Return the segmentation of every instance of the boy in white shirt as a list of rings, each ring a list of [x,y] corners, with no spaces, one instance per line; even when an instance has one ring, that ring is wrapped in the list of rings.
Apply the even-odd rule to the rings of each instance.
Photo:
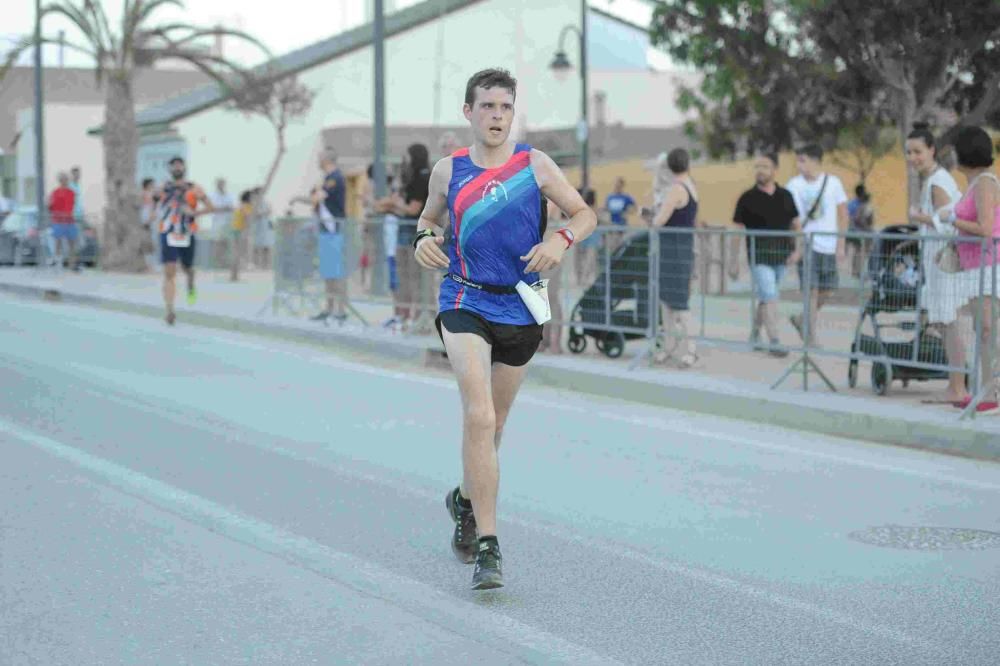
[[[838,263],[846,258],[845,235],[848,228],[847,196],[839,177],[822,172],[823,149],[818,145],[810,144],[797,149],[797,164],[800,174],[789,181],[786,187],[792,194],[810,246],[808,259],[811,264],[809,282],[811,289],[807,336],[803,326],[803,315],[792,315],[791,322],[808,346],[815,346],[818,313],[839,285]],[[798,263],[800,282],[805,287],[804,260]]]

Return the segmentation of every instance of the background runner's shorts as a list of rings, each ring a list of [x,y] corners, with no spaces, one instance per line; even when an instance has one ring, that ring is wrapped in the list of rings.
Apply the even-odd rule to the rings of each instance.
[[[160,233],[161,263],[173,263],[180,262],[183,267],[190,268],[193,266],[196,246],[196,238],[192,234],[190,247],[175,247],[167,245],[166,234]]]
[[[442,326],[453,334],[472,333],[482,338],[492,346],[491,354],[492,362],[517,367],[527,364],[538,349],[542,338],[542,325],[521,325],[501,324],[490,322],[479,315],[466,310],[451,310],[440,313],[436,320],[437,329],[443,341]]]

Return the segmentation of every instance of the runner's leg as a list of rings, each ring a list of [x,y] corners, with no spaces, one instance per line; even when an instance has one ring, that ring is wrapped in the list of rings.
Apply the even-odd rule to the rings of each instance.
[[[516,367],[496,362],[492,367],[492,395],[495,418],[495,434],[494,438],[495,448],[499,449],[501,442],[502,432],[512,406],[526,373],[527,365]]]
[[[463,489],[471,501],[480,537],[496,534],[496,501],[499,479],[499,469],[496,448],[496,415],[492,397],[491,376],[491,346],[480,336],[469,333],[454,334],[442,326],[442,336],[449,359],[458,381],[463,410]]]
[[[176,292],[176,282],[177,262],[163,262],[163,274],[164,278],[163,285],[163,293],[167,316],[169,320],[174,315],[174,304]]]

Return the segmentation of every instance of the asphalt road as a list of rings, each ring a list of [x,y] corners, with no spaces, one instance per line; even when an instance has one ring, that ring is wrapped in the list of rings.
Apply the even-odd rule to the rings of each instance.
[[[485,594],[467,590],[472,570],[452,558],[443,496],[459,477],[458,395],[448,374],[335,355],[329,350],[195,328],[167,329],[158,321],[88,309],[7,299],[0,306],[0,664],[465,664],[469,663],[804,664],[996,664],[1000,646],[1000,465],[814,435],[528,386],[514,409],[502,451],[500,524],[507,588]]]

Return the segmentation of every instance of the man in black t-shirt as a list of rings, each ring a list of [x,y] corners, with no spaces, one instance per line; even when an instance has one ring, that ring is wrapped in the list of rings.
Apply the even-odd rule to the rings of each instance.
[[[433,303],[423,303],[421,296],[421,279],[428,280],[430,275],[424,277],[414,257],[412,244],[416,234],[417,219],[424,207],[428,196],[430,173],[429,152],[425,144],[415,143],[408,147],[403,167],[404,190],[400,195],[394,195],[375,202],[375,211],[382,213],[389,213],[399,217],[399,228],[395,258],[399,285],[394,292],[394,316],[384,324],[388,328],[407,331],[414,322],[418,322],[413,332],[429,332],[432,328],[433,316],[436,310]]]
[[[746,238],[747,252],[757,303],[750,339],[756,349],[768,349],[772,356],[783,357],[788,355],[788,351],[780,346],[777,324],[777,304],[780,294],[780,286],[786,267],[798,261],[795,239],[790,235],[774,235],[766,232],[787,232],[801,230],[795,202],[790,192],[776,183],[775,178],[778,162],[776,154],[760,155],[754,162],[756,185],[741,196],[736,206],[733,221],[739,227],[749,232]],[[740,235],[733,235],[729,273],[733,280],[738,279],[740,270],[739,247]],[[760,344],[760,329],[762,324],[768,334],[770,345]]]

